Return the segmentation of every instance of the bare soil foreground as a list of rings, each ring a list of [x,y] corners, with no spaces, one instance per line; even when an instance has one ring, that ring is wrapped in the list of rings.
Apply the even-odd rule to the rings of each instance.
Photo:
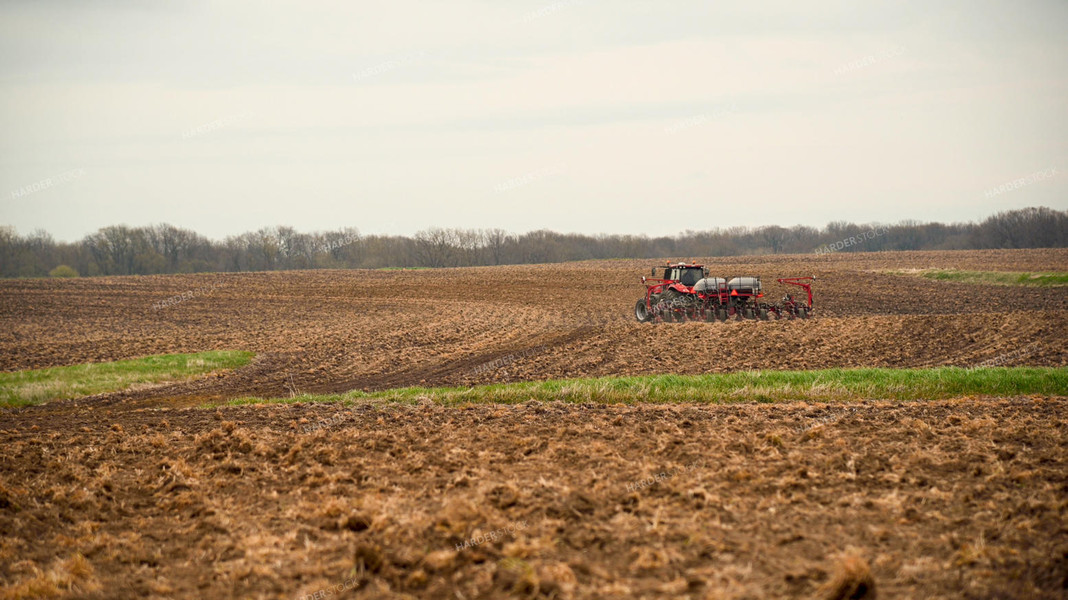
[[[447,598],[778,598],[847,597],[821,594],[850,555],[867,562],[880,598],[1064,598],[1068,569],[1068,407],[1064,400],[1039,398],[896,404],[675,406],[575,405],[559,403],[449,408],[431,404],[411,406],[260,405],[213,410],[181,409],[112,413],[90,410],[57,423],[40,410],[18,420],[17,431],[0,432],[0,565],[5,597],[37,597],[53,581],[76,597],[270,597]],[[319,420],[326,426],[302,433]]]
[[[723,372],[750,368],[1068,365],[1068,288],[989,287],[886,274],[885,269],[1068,271],[1068,250],[755,257],[709,261],[715,274],[763,276],[769,296],[782,295],[773,278],[816,274],[816,318],[804,321],[638,324],[630,313],[651,260],[423,271],[345,271],[0,281],[0,370],[11,370],[216,349],[256,351],[251,365],[201,379],[0,412],[0,598],[499,598],[871,598],[873,586],[880,598],[1066,598],[1068,586],[1068,398],[964,398],[946,401],[642,406],[527,402],[519,405],[274,404],[203,409],[196,405],[238,397],[605,375]]]

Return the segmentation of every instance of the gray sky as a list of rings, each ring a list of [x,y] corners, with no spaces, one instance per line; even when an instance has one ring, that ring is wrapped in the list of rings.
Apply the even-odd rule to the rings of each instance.
[[[1039,205],[1068,209],[1068,3],[1059,0],[1012,2],[768,2],[742,3],[567,0],[412,2],[215,2],[155,3],[132,0],[5,1],[0,11],[0,221],[26,233],[39,227],[70,241],[106,225],[169,222],[216,238],[279,223],[307,231],[354,225],[364,233],[410,233],[429,227],[499,227],[518,232],[547,228],[563,232],[672,234],[688,229],[769,224],[822,226],[829,221],[974,220],[1005,209]],[[999,193],[989,191],[1038,172],[1026,185]]]

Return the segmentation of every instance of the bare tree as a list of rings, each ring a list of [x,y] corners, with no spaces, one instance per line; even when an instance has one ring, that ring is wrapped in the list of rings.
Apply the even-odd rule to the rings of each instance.
[[[432,228],[415,233],[414,238],[414,247],[416,258],[421,266],[432,267],[443,267],[451,265],[457,251],[457,244],[452,231],[440,228]]]
[[[773,252],[811,252],[819,246],[870,232],[874,226],[837,221],[820,230],[810,227],[735,227],[686,232],[673,236],[560,234],[545,229],[514,236],[501,229],[475,230],[431,228],[411,236],[361,235],[354,227],[325,232],[301,233],[290,227],[273,227],[213,241],[191,231],[164,224],[139,229],[122,225],[105,227],[75,243],[58,243],[42,230],[21,237],[14,228],[0,226],[0,277],[41,277],[62,263],[85,275],[101,275],[323,268],[435,267],[568,261],[595,258],[691,258]],[[923,223],[908,221],[882,227],[878,236],[865,235],[863,244],[850,244],[848,251],[990,248],[1068,247],[1068,212],[1041,208],[1029,208],[995,214],[980,223]]]

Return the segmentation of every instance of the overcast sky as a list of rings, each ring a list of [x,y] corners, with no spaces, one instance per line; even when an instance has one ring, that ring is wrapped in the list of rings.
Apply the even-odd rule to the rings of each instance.
[[[976,220],[999,210],[1031,206],[1068,207],[1068,3],[1061,0],[1010,2],[759,2],[559,0],[412,2],[147,2],[136,0],[35,1],[0,3],[0,221],[25,234],[42,227],[62,240],[74,240],[105,225],[169,222],[217,238],[276,224],[308,231],[353,226],[365,233],[411,233],[429,227],[500,227],[517,232],[543,228],[566,232],[672,234],[688,229],[770,224],[822,226],[829,221]],[[991,195],[993,188],[1042,172],[1020,188]]]

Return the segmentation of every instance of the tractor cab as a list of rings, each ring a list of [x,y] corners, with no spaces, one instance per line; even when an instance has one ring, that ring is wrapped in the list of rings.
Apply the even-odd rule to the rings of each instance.
[[[702,265],[679,263],[674,265],[669,265],[662,267],[663,271],[663,275],[662,279],[672,281],[687,287],[693,287],[699,281],[707,275]],[[652,274],[655,279],[657,270],[655,267]]]

